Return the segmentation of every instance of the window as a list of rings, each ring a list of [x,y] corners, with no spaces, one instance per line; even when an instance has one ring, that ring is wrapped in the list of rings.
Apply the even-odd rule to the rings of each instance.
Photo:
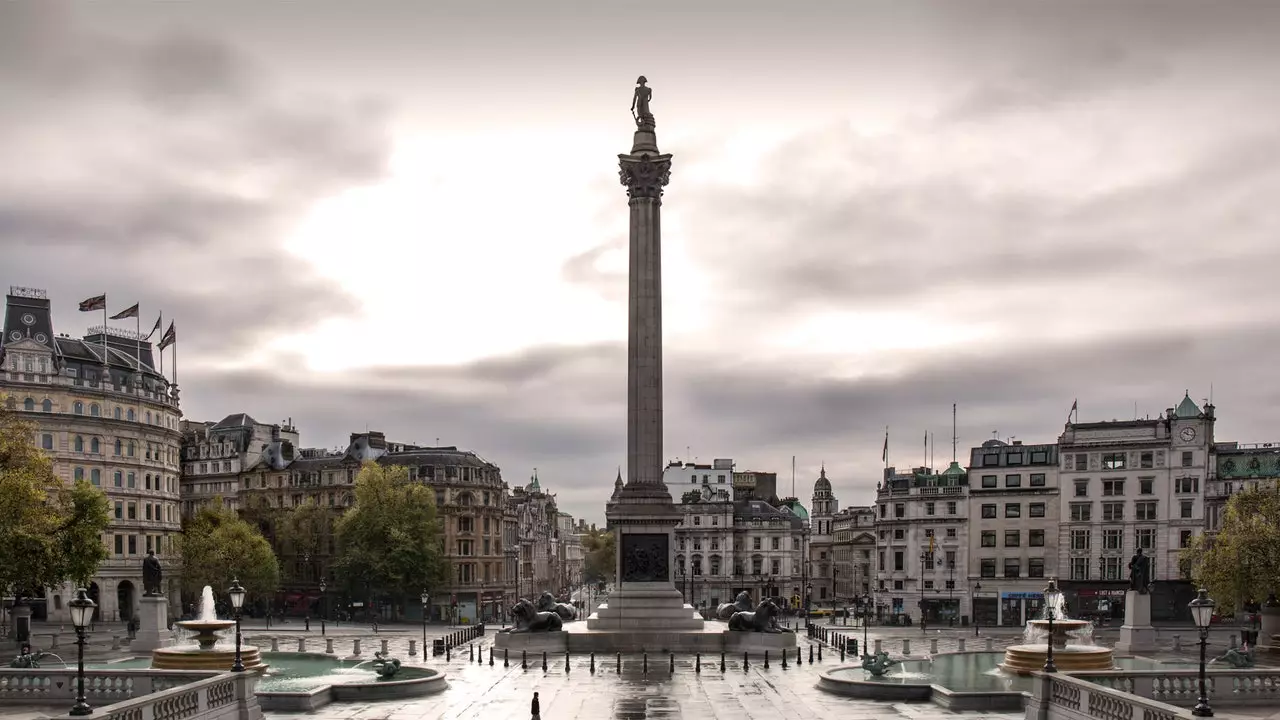
[[[1045,560],[1042,558],[1031,558],[1028,562],[1028,577],[1033,578],[1041,578],[1045,577]]]
[[[1074,481],[1074,495],[1077,497],[1088,497],[1088,479],[1078,479]]]
[[[73,403],[73,410],[74,414],[80,415],[84,414],[84,406],[81,401],[77,401]]]
[[[136,486],[135,473],[130,471],[127,475],[127,488],[135,488]]]
[[[983,558],[980,562],[980,576],[983,578],[996,578],[996,560],[993,558]]]
[[[947,515],[957,515],[957,501],[949,501],[947,504]]]
[[[1180,501],[1180,519],[1192,519],[1194,516],[1194,501],[1188,500]]]
[[[753,550],[757,550],[757,551],[762,549],[762,538],[758,537],[752,537],[753,545]]]
[[[774,536],[771,540],[771,549],[775,551],[780,550],[780,538]]]
[[[1070,579],[1075,580],[1089,580],[1089,567],[1088,558],[1077,557],[1070,560]]]
[[[1103,531],[1103,550],[1120,550],[1122,547],[1122,530],[1118,528],[1105,528]]]
[[[1126,453],[1107,453],[1102,456],[1102,465],[1103,469],[1114,470],[1126,468]]]
[[[1092,503],[1072,503],[1070,507],[1071,511],[1071,520],[1077,522],[1087,522],[1091,521],[1091,513]]]
[[[894,528],[894,540],[901,540],[905,539],[905,529],[901,528]]]
[[[924,580],[924,589],[929,590],[934,588],[934,582],[931,580]]]
[[[1005,487],[1021,487],[1021,474],[1009,474],[1005,476]]]
[[[1044,464],[1048,462],[1048,453],[1045,451],[1033,451],[1031,454],[1031,464]]]
[[[981,531],[981,547],[996,547],[996,531]]]
[[[128,444],[127,453],[128,457],[136,457],[136,445],[134,441],[130,441]]]
[[[47,450],[53,450],[53,435],[46,433],[42,434],[41,441],[41,445],[42,449]]]
[[[137,537],[131,534],[128,538],[128,553],[131,555],[137,555]]]
[[[981,514],[982,518],[997,518],[997,506],[994,504],[985,504],[981,506]]]
[[[1179,534],[1179,544],[1180,548],[1187,548],[1190,546],[1193,536],[1193,532],[1189,530],[1182,530]]]
[[[134,410],[131,408],[126,411],[126,418],[129,422],[133,422],[136,418]]]
[[[1004,507],[1004,518],[1021,518],[1021,505],[1017,503],[1006,503]]]
[[[1018,558],[1004,558],[1004,578],[1018,578],[1021,574],[1021,560]]]
[[[123,503],[118,501],[114,503],[114,515],[115,519],[123,519]]]
[[[100,405],[94,403],[90,405],[90,415],[94,417],[100,417]]]
[[[113,416],[115,420],[122,420],[122,410],[120,406],[115,406],[113,412]]]
[[[114,550],[116,555],[123,555],[124,551],[123,536],[119,535],[114,535]]]
[[[1139,502],[1135,504],[1135,519],[1138,521],[1156,521],[1156,509],[1157,503],[1154,501],[1147,501],[1145,502]]]
[[[73,475],[75,481],[80,481],[84,479],[84,468],[80,467],[76,467],[74,470]]]
[[[1124,517],[1124,503],[1114,502],[1102,503],[1103,518],[1103,522],[1116,522],[1123,521]]]
[[[1037,518],[1041,518],[1045,517],[1046,509],[1046,503],[1031,503],[1029,506],[1029,517]]]
[[[90,481],[92,485],[96,486],[100,486],[101,482],[101,470],[97,468],[93,468],[90,472]]]
[[[1109,480],[1103,479],[1103,496],[1124,496],[1124,480],[1120,479],[1115,479]]]
[[[1070,536],[1070,549],[1074,551],[1087,551],[1090,549],[1091,531],[1087,530],[1072,530]]]
[[[946,538],[957,538],[957,532],[955,528],[948,528],[946,531]]]
[[[122,454],[123,445],[121,440],[117,438],[114,443],[114,455],[119,456]]]
[[[1006,458],[1007,465],[1022,465],[1023,454],[1020,452],[1010,452]]]
[[[1045,531],[1042,529],[1034,529],[1029,530],[1028,545],[1032,547],[1043,547],[1045,543]]]
[[[1102,567],[1104,580],[1118,580],[1122,578],[1121,571],[1121,558],[1117,556],[1110,556],[1102,559]]]
[[[1019,547],[1021,543],[1021,538],[1020,531],[1016,530],[1006,530],[1004,536],[1004,543],[1005,547]]]
[[[1148,495],[1153,494],[1153,479],[1147,478],[1139,478],[1139,493],[1143,495]]]
[[[1046,484],[1046,473],[1031,473],[1029,477],[1029,485],[1032,487],[1044,487]]]
[[[113,486],[118,488],[122,487],[123,483],[123,473],[118,470],[113,473]]]
[[[77,452],[83,453],[85,448],[83,437],[77,435],[74,439],[73,444],[74,451]]]
[[[1186,467],[1191,467],[1193,464],[1193,460],[1194,456],[1192,451],[1185,451],[1181,453],[1181,466],[1185,468]]]
[[[927,502],[925,505],[925,514],[928,516],[935,516],[935,507],[936,507],[934,502]]]
[[[1180,493],[1193,493],[1198,492],[1198,477],[1182,477],[1175,480],[1175,492]]]
[[[998,476],[994,475],[984,475],[981,480],[982,488],[996,488],[998,485]]]
[[[894,507],[894,514],[895,518],[904,518],[906,514],[905,509],[905,503],[896,503]]]
[[[130,520],[137,520],[136,504],[132,502],[127,504],[127,518]]]
[[[999,455],[994,453],[988,453],[983,455],[983,466],[999,466]]]
[[[1155,546],[1155,529],[1144,528],[1136,530],[1136,543],[1137,547],[1147,550],[1153,550]]]
[[[904,551],[895,551],[894,556],[895,571],[904,571]]]
[[[1140,454],[1140,468],[1147,469],[1153,468],[1153,452],[1147,451]]]

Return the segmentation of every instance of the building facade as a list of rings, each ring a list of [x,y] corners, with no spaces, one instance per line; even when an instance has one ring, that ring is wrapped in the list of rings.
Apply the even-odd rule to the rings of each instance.
[[[1153,622],[1186,619],[1186,605],[1195,596],[1191,584],[1182,578],[1179,555],[1206,526],[1205,490],[1210,473],[1214,444],[1214,407],[1208,404],[1203,410],[1188,397],[1156,419],[1068,424],[1059,440],[1061,486],[1058,565],[1064,577],[1061,583],[1068,606],[1078,615],[1122,618],[1129,573],[1127,565],[1139,547],[1151,558]]]
[[[705,488],[726,491],[733,499],[733,459],[716,459],[710,464],[701,464],[676,461],[670,462],[663,472],[663,481],[673,495],[673,502],[680,503],[682,494],[694,490],[700,491]]]
[[[1018,441],[1008,443],[993,439],[972,450],[970,458],[968,565],[964,574],[965,590],[972,595],[971,619],[983,626],[1024,626],[1026,621],[1040,615],[1046,578],[1059,576],[1058,527],[1060,509],[1058,447],[1054,444],[1025,445]]]
[[[1274,486],[1280,479],[1280,443],[1275,442],[1246,444],[1234,442],[1224,442],[1213,445],[1213,457],[1210,465],[1212,469],[1206,480],[1205,494],[1206,512],[1206,530],[1214,534],[1221,529],[1226,505],[1232,495],[1243,490]]]
[[[838,502],[823,465],[813,487],[806,557],[808,564],[805,581],[810,608],[835,607],[836,589],[839,567],[835,560],[833,522],[838,509]]]
[[[180,531],[179,484],[180,412],[178,388],[154,367],[155,355],[150,342],[136,332],[103,326],[92,328],[81,340],[54,332],[50,299],[43,290],[11,286],[6,302],[3,338],[0,342],[0,391],[7,408],[35,426],[35,441],[53,461],[53,472],[68,484],[83,479],[106,492],[112,520],[102,539],[109,553],[88,586],[89,595],[98,604],[97,617],[105,621],[127,621],[135,616],[142,593],[142,559],[153,550],[165,565],[172,613],[180,611],[177,588],[180,571],[174,536]],[[33,603],[33,617],[70,622],[66,603],[74,595],[72,586],[44,589],[45,603]]]
[[[834,595],[835,606],[842,608],[852,605],[859,598],[870,598],[873,588],[875,554],[877,550],[874,507],[852,506],[838,511],[832,518],[832,551],[834,558],[833,581],[835,586]]]
[[[516,516],[516,527],[519,550],[518,574],[508,608],[520,597],[535,600],[543,592],[551,592],[559,597],[566,589],[561,558],[560,527],[557,520],[559,514],[554,496],[543,490],[535,470],[527,486],[514,488],[510,500]]]

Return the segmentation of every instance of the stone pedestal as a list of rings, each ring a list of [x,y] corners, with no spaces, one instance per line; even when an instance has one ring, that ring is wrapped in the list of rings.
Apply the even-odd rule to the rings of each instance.
[[[163,596],[145,596],[139,599],[139,626],[135,637],[129,644],[129,650],[133,652],[150,652],[169,645],[172,637],[167,621],[168,600]]]
[[[1150,622],[1151,609],[1150,608],[1151,596],[1131,590],[1126,593],[1125,617],[1120,634],[1120,638],[1115,647],[1116,653],[1131,654],[1157,651],[1156,633]]]
[[[568,631],[552,631],[550,632],[528,632],[518,633],[502,632],[495,634],[495,646],[500,649],[515,651],[523,650],[532,653],[562,653],[568,650]]]
[[[667,632],[677,630],[700,630],[705,622],[691,606],[684,603],[681,594],[673,585],[663,582],[635,582],[626,584],[610,595],[606,604],[602,604],[587,621],[588,629],[639,632]]]
[[[797,644],[795,633],[786,632],[780,633],[766,633],[725,630],[723,634],[724,651],[731,653],[740,653],[745,651],[755,654],[762,654],[766,651],[773,653],[775,657],[780,657],[780,652],[795,648]]]

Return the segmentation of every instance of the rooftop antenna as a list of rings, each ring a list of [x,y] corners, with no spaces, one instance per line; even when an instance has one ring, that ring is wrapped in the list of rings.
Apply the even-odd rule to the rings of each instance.
[[[958,438],[957,435],[957,425],[956,421],[957,411],[957,407],[956,403],[953,403],[953,433],[952,438],[953,454],[953,458],[952,462],[956,462],[957,450],[956,451]]]
[[[792,474],[791,493],[792,497],[796,497],[795,490],[796,466],[796,459],[794,455],[792,457]]]
[[[934,454],[935,446],[934,433],[930,431],[929,436],[929,463],[932,468],[934,465]]]

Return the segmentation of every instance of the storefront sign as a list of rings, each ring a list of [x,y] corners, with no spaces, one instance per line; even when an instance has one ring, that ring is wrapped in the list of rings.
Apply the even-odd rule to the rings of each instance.
[[[1000,594],[1001,599],[1041,599],[1043,596],[1043,592],[1009,591],[1002,591]]]
[[[1082,598],[1089,597],[1099,597],[1122,598],[1126,595],[1126,591],[1122,589],[1082,589],[1077,592],[1077,596]]]

